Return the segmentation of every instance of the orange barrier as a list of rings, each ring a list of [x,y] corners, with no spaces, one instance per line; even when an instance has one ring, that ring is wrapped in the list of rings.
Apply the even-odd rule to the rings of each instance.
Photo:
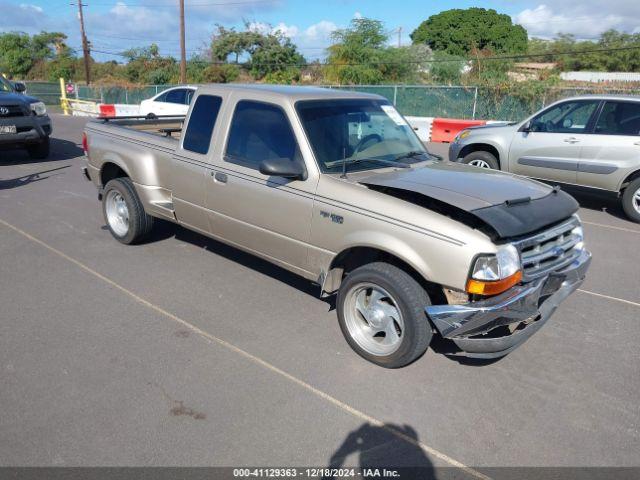
[[[435,118],[432,123],[431,138],[431,142],[451,142],[458,133],[465,128],[472,126],[482,125],[486,124],[486,120],[467,120],[455,119]]]

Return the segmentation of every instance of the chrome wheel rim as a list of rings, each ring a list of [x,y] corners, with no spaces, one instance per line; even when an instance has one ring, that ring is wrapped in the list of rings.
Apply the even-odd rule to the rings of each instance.
[[[402,315],[393,296],[380,286],[370,283],[361,283],[356,285],[347,293],[344,306],[344,316],[347,329],[352,339],[364,350],[371,355],[380,356],[387,356],[397,351],[402,342],[405,329]]]
[[[638,189],[634,194],[632,201],[633,206],[637,213],[638,212],[640,215],[640,189]]]
[[[105,201],[105,206],[107,221],[110,227],[115,234],[120,237],[124,237],[128,233],[129,227],[129,214],[125,199],[117,190],[112,190],[107,193]]]
[[[484,168],[489,169],[491,168],[489,164],[485,161],[480,159],[476,159],[469,162],[469,165],[474,166],[480,168]]]

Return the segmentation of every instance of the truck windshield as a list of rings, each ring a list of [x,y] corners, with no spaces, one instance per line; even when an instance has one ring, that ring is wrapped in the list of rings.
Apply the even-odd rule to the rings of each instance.
[[[321,170],[325,173],[338,173],[344,169],[348,171],[360,171],[392,166],[405,167],[409,164],[424,161],[430,158],[428,153],[409,125],[387,101],[371,99],[332,99],[302,101],[296,102],[296,108]]]
[[[12,92],[13,88],[11,84],[0,75],[0,92]]]

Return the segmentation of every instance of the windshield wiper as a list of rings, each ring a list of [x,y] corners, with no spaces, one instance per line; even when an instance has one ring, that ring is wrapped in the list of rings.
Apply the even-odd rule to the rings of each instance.
[[[399,162],[395,160],[387,160],[375,158],[368,158],[364,158],[348,159],[343,159],[325,163],[327,164],[325,165],[330,168],[336,165],[344,164],[349,165],[361,163],[366,162],[378,162],[378,163],[394,167],[403,168],[410,168],[409,164],[403,162]]]
[[[396,161],[404,159],[413,158],[424,155],[429,156],[431,155],[428,152],[424,151],[419,151],[415,150],[417,151],[410,151],[406,153],[400,155],[395,158]]]

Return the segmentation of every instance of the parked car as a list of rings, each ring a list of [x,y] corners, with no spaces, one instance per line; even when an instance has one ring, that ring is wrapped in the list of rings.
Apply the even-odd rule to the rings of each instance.
[[[431,157],[406,121],[385,98],[376,95],[303,87],[222,85],[198,87],[184,125],[175,119],[95,119],[86,125],[84,142],[87,158],[85,175],[97,186],[107,226],[117,241],[127,244],[139,241],[151,231],[155,217],[172,221],[256,255],[319,284],[322,295],[336,294],[338,321],[348,343],[361,356],[384,367],[401,367],[423,355],[435,333],[448,340],[457,353],[475,357],[492,358],[506,355],[542,327],[560,303],[582,283],[592,257],[585,247],[575,199],[558,189],[521,177],[440,161]]]
[[[50,142],[49,137],[52,132],[51,120],[47,114],[46,105],[36,98],[23,94],[27,88],[20,82],[10,82],[0,75],[0,148],[24,148],[32,159],[44,159],[48,157],[50,149]]]
[[[157,116],[166,115],[179,115],[184,116],[187,112],[196,87],[190,86],[182,86],[165,90],[150,99],[142,101],[140,105],[140,115],[153,115]]]
[[[466,129],[460,132],[450,146],[449,160],[484,168],[498,169],[549,181],[583,186],[613,192],[621,197],[623,208],[628,217],[636,222],[640,222],[640,97],[633,96],[589,95],[562,100],[551,105],[521,122],[507,125],[490,125]]]

